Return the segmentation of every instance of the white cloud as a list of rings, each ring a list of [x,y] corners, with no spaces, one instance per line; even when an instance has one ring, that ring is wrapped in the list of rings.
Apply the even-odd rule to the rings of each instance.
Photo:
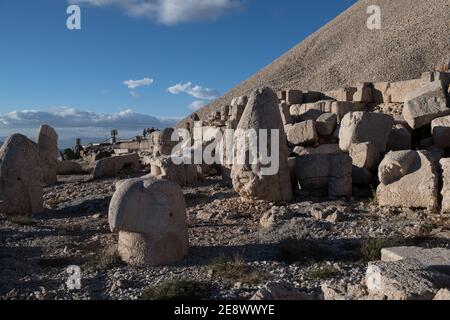
[[[215,90],[210,88],[202,87],[203,86],[194,85],[190,82],[186,82],[188,83],[180,83],[167,89],[169,93],[176,94],[185,93],[197,99],[206,100],[213,100],[219,97],[219,93]]]
[[[196,100],[189,105],[189,109],[193,111],[197,111],[207,105],[207,102],[202,100]]]
[[[134,91],[130,91],[130,95],[134,98],[138,98],[140,96],[138,92]]]
[[[74,108],[66,107],[60,107],[46,111],[28,110],[14,111],[0,115],[0,129],[4,130],[26,128],[36,128],[45,123],[55,128],[92,128],[92,127],[109,129],[113,128],[122,129],[141,129],[149,127],[168,127],[172,126],[177,122],[174,120],[166,120],[151,116],[137,113],[130,109],[123,110],[115,113],[107,114],[86,111],[82,111]]]
[[[142,86],[148,86],[154,83],[154,79],[148,78],[143,78],[145,79],[137,80],[129,80],[122,82],[130,89],[135,89]]]
[[[70,3],[82,4],[84,3],[96,6],[115,6],[124,10],[129,15],[137,17],[145,17],[150,19],[155,22],[167,25],[175,25],[187,22],[209,20],[215,20],[221,15],[229,11],[240,10],[243,6],[242,0],[69,0]]]

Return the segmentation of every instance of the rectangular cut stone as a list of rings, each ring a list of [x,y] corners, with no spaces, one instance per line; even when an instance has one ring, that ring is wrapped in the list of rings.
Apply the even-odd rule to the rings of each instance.
[[[342,154],[310,154],[296,158],[295,173],[301,189],[306,190],[327,191],[330,197],[350,196],[352,193],[352,164],[351,159],[348,155]]]

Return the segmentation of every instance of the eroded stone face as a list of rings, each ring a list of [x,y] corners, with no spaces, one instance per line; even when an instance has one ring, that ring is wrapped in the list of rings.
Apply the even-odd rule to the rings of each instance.
[[[390,152],[379,166],[379,176],[381,183],[377,190],[379,206],[413,208],[425,208],[432,210],[439,208],[439,173],[436,160],[428,151],[409,151],[405,152]]]
[[[39,213],[43,211],[43,181],[42,172],[40,166],[41,160],[38,146],[26,137],[19,134],[14,134],[7,139],[0,150],[0,212],[9,215],[26,215]]]
[[[182,190],[176,183],[155,178],[150,175],[143,178],[126,180],[118,182],[116,191],[111,201],[109,211],[109,222],[112,232],[119,232],[119,253],[123,260],[133,265],[156,265],[172,263],[181,260],[188,251],[188,241],[186,207]]]
[[[437,147],[444,148],[450,148],[450,116],[448,116],[444,117],[438,118],[432,121],[432,131],[434,142],[435,143]]]
[[[288,158],[288,150],[281,117],[278,105],[278,98],[274,91],[269,88],[262,88],[253,92],[248,103],[240,122],[233,141],[234,141],[233,153],[235,161],[231,174],[234,189],[240,194],[243,199],[249,200],[284,201],[292,199],[292,189],[289,175]],[[261,162],[263,155],[259,149],[255,160],[251,164],[249,153],[252,148],[245,137],[252,129],[259,135],[261,129],[266,129],[269,136],[270,137],[273,130],[278,130],[278,145],[273,147],[278,149],[279,155],[278,159],[279,163],[279,170],[274,175],[267,175],[263,174],[265,166]],[[239,163],[240,155],[245,155],[244,163]],[[270,138],[268,140],[268,150],[272,149],[272,143]]]

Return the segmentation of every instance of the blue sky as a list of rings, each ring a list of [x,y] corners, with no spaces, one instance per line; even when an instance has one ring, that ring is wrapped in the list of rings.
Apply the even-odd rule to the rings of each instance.
[[[62,119],[79,119],[79,123],[86,117],[99,117],[101,121],[87,122],[89,127],[113,125],[124,117],[130,122],[148,116],[178,118],[188,115],[195,105],[200,105],[227,91],[271,62],[353,4],[357,0],[317,0],[311,1],[281,0],[74,0],[81,8],[82,29],[69,31],[66,27],[68,0],[0,0],[0,135],[11,131],[33,127],[50,114],[54,125],[67,128],[78,126]],[[105,125],[105,118],[112,121]]]

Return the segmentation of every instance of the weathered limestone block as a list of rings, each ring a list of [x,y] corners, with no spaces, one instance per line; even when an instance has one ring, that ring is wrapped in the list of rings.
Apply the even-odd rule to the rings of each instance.
[[[440,164],[443,172],[443,178],[442,197],[442,212],[445,213],[450,213],[450,158],[445,158],[440,160]]]
[[[372,89],[373,102],[378,103],[391,103],[392,101],[392,97],[390,93],[390,83],[388,82],[380,82],[372,84],[374,85],[373,91]]]
[[[426,267],[434,270],[440,272],[445,273],[450,275],[450,249],[444,248],[435,248],[407,247],[394,247],[392,248],[386,248],[382,249],[381,254],[382,255],[381,260],[385,262],[393,262],[402,260],[407,259],[414,259],[418,261]]]
[[[414,80],[409,80],[397,82],[390,83],[389,86],[388,93],[390,97],[390,102],[395,103],[404,103],[405,100],[408,95],[409,94],[423,86],[422,80],[420,79],[412,79]]]
[[[310,111],[314,111],[324,113],[330,113],[332,109],[332,104],[335,102],[332,100],[321,100],[319,101],[310,103],[298,104],[291,105],[290,110],[290,114],[295,118],[301,117],[305,114]]]
[[[297,122],[302,122],[310,120],[315,121],[323,114],[323,112],[319,110],[311,109],[300,115]]]
[[[298,182],[302,190],[312,190],[327,191],[330,197],[334,197],[351,196],[352,192],[352,160],[348,155],[342,154],[311,154],[296,158],[295,171]]]
[[[340,148],[338,144],[323,144],[315,148],[309,147],[298,147],[294,148],[293,152],[297,155],[302,156],[300,155],[319,154],[341,154],[343,153]]]
[[[119,254],[124,261],[134,266],[153,266],[174,263],[183,259],[188,250],[188,232],[186,206],[182,190],[176,183],[149,176],[143,178],[124,180],[117,183],[116,191],[112,198],[109,209],[109,222],[112,232],[119,232],[119,243],[118,248]]]
[[[450,148],[450,116],[445,116],[447,117],[441,117],[433,120],[432,123],[432,131],[434,142],[438,147],[445,148]]]
[[[381,182],[377,190],[378,201],[380,206],[412,208],[426,208],[430,210],[438,209],[439,205],[438,196],[439,174],[436,161],[432,155],[426,151],[401,151],[388,153],[380,165],[379,170],[379,178]]]
[[[75,175],[79,174],[88,173],[92,167],[86,162],[77,161],[73,160],[65,160],[61,161],[57,161],[57,174],[60,175]]]
[[[316,128],[317,132],[319,135],[324,137],[332,135],[337,125],[337,115],[335,114],[329,113],[325,113],[323,114],[317,118],[316,123]]]
[[[95,179],[96,179],[108,176],[114,176],[120,173],[120,171],[124,169],[137,170],[140,168],[139,156],[136,154],[131,154],[127,155],[117,156],[106,158],[96,161],[93,173]]]
[[[39,152],[41,160],[40,165],[42,169],[43,178],[43,182],[47,185],[52,185],[57,183],[57,167],[58,145],[57,147],[58,139],[58,135],[54,129],[47,125],[41,125],[38,134],[37,139],[37,143],[39,148]]]
[[[344,87],[346,88],[342,88],[335,90],[330,91],[325,94],[328,97],[335,99],[336,101],[349,102],[353,101],[353,97],[356,92],[357,89],[354,87]]]
[[[313,120],[310,120],[299,123],[293,124],[294,125],[289,125],[285,127],[287,138],[288,143],[293,146],[306,145],[311,145],[317,143],[318,139],[317,130],[316,132],[315,123]]]
[[[339,133],[340,146],[343,151],[349,151],[351,145],[364,142],[371,142],[377,147],[380,152],[385,152],[386,150],[388,139],[395,119],[388,115],[379,113],[361,112],[353,112],[346,115],[342,121]]]
[[[273,90],[269,88],[262,88],[254,91],[251,95],[234,137],[233,149],[234,163],[231,174],[234,188],[241,196],[244,200],[289,201],[292,197],[292,189],[290,181],[288,162],[288,151],[286,139],[279,109],[277,96]],[[265,151],[259,147],[255,155],[248,138],[253,134],[260,138],[262,134],[266,134],[268,147]],[[272,146],[272,140],[269,136],[278,134],[278,139],[276,144]],[[269,154],[273,154],[270,163],[263,164],[264,159]],[[278,156],[275,160],[273,157],[276,154],[278,150]],[[259,130],[267,130],[263,133]],[[249,156],[254,153],[254,157]]]
[[[151,174],[156,177],[170,181],[175,182],[181,186],[192,185],[198,182],[198,177],[197,166],[193,164],[189,164],[189,161],[184,161],[180,158],[176,158],[180,163],[175,163],[172,157],[168,156],[163,156],[161,157],[153,158],[150,160],[151,170]]]
[[[293,121],[292,117],[291,117],[289,105],[283,102],[279,104],[279,107],[282,119],[283,125],[285,125],[285,126],[292,123]]]
[[[300,90],[294,90],[290,89],[292,90],[286,90],[285,94],[286,102],[289,105],[298,104],[302,104],[303,102],[303,92]]]
[[[358,103],[352,102],[348,102],[336,101],[331,103],[331,113],[333,113],[337,115],[338,119],[338,123],[341,123],[342,120],[346,114],[353,112],[360,111],[364,111],[366,108],[365,104]]]
[[[303,103],[314,103],[319,101],[323,99],[324,97],[323,93],[314,91],[305,91],[307,92],[303,92]]]
[[[400,124],[396,124],[391,131],[388,141],[387,146],[387,151],[394,151],[409,150],[411,149],[412,141],[411,134],[409,130],[404,126]]]
[[[418,261],[414,259],[406,259],[395,262],[371,262],[367,270],[366,279],[366,283],[371,299],[390,300],[432,300],[435,296],[439,289],[438,283],[442,275],[429,269]]]
[[[39,213],[43,211],[43,178],[40,166],[40,160],[39,149],[37,145],[26,137],[19,134],[14,134],[6,139],[0,150],[0,212],[9,215],[26,215]]]
[[[354,93],[353,100],[355,102],[373,103],[373,96],[372,92],[373,88],[373,84],[371,83],[358,83],[356,86],[356,92]]]
[[[403,116],[411,128],[416,129],[420,128],[431,123],[434,119],[445,116],[450,114],[450,108],[447,107],[446,95],[443,89],[441,82],[435,81],[412,92],[405,98],[405,103],[403,111]]]
[[[373,143],[369,142],[365,142],[363,143],[353,144],[351,145],[349,153],[352,159],[353,165],[359,168],[364,168],[370,170],[368,171],[373,171],[377,169],[380,162],[380,153],[377,147]]]

